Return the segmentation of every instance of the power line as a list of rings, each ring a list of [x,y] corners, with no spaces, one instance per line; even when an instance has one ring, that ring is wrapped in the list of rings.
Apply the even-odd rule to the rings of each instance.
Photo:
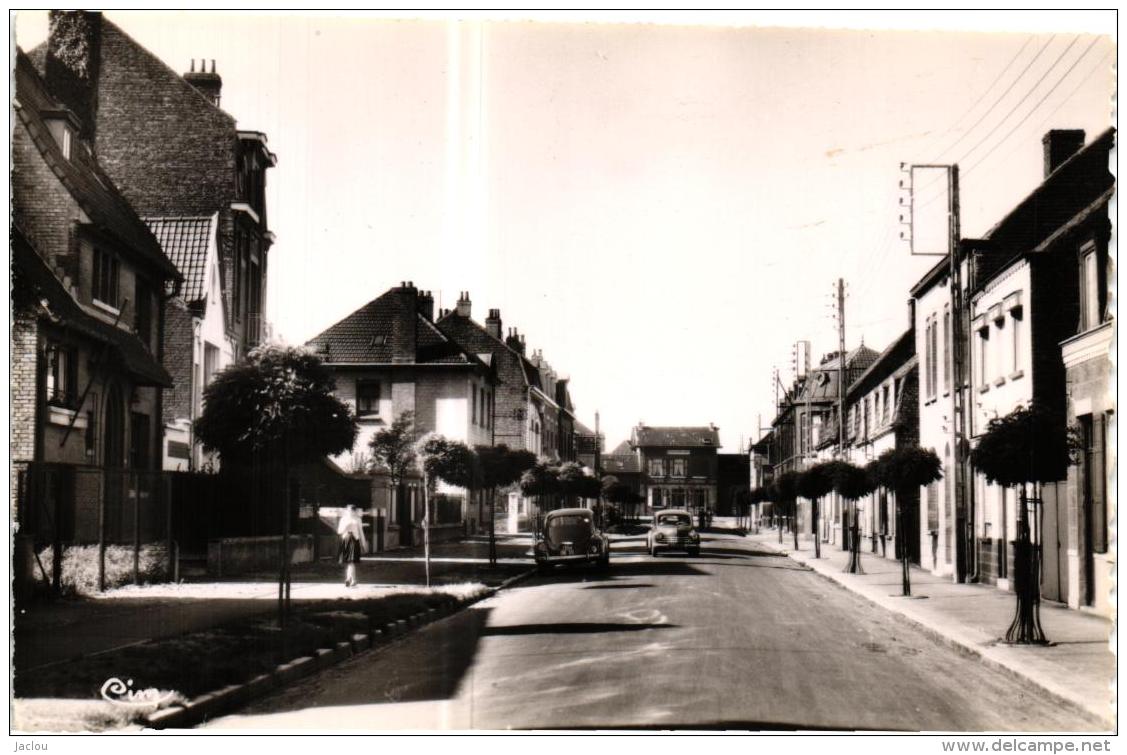
[[[1032,115],[1046,100],[1094,47],[1100,37],[1094,37],[1091,43],[1049,90],[1037,103],[1011,130],[984,155],[978,161],[967,167],[963,174],[967,175],[977,167],[981,166],[998,147],[1005,143]]]
[[[1018,101],[1013,108],[988,131],[977,143],[958,158],[949,162],[956,163],[961,163],[998,130],[1031,95],[1047,76],[1056,67],[1071,48],[1079,39],[1080,35],[1076,35],[1054,62],[1045,70],[1037,81]],[[1041,56],[1055,37],[1054,34],[1029,62],[1019,75],[1006,90],[971,128],[964,135],[971,133],[996,106],[1000,104],[1031,67]],[[917,193],[922,197],[926,191],[938,182],[940,178],[935,178],[920,187]],[[941,194],[936,197],[931,197],[920,205],[925,206],[932,204]]]
[[[975,129],[993,110],[1025,74],[1045,50],[1051,42],[1055,35],[1052,35],[1001,95],[992,104],[972,126],[962,132],[956,140],[940,151],[938,156],[930,162],[937,162]],[[1001,79],[1033,39],[1031,34],[1025,41],[1021,47],[993,81],[959,119],[954,122],[948,132],[954,129],[966,116],[970,114]]]

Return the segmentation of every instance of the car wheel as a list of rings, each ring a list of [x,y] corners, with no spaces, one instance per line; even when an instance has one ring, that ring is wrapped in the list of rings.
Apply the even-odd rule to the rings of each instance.
[[[697,557],[700,555],[700,551],[699,547],[695,548],[688,549],[688,555],[692,557]]]
[[[658,554],[658,550],[656,546],[651,546],[650,551],[650,553],[651,557],[656,558]]]
[[[548,574],[551,570],[551,565],[540,561],[537,565],[537,572],[540,574]]]
[[[605,570],[609,568],[610,562],[609,552],[604,552],[598,563],[599,568]]]

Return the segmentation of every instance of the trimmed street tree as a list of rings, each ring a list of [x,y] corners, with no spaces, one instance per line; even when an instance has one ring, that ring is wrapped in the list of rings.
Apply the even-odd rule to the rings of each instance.
[[[1006,634],[1006,641],[1012,644],[1047,644],[1039,619],[1039,593],[1040,557],[1031,537],[1028,506],[1041,504],[1040,485],[1066,478],[1071,448],[1064,422],[1046,408],[1035,405],[1028,408],[1019,408],[1004,417],[992,419],[971,455],[972,464],[983,472],[989,482],[1020,489],[1017,538],[1014,550],[1014,584],[1017,603],[1014,618]],[[1033,496],[1029,495],[1028,487],[1034,485]]]
[[[509,449],[505,444],[497,446],[477,446],[475,449],[481,469],[483,488],[489,491],[490,510],[489,529],[489,558],[491,566],[497,563],[495,520],[496,509],[495,502],[497,489],[507,487],[519,481],[524,471],[532,467],[536,462],[536,456],[529,451]]]
[[[370,440],[368,445],[372,456],[373,466],[387,472],[395,500],[390,505],[395,506],[406,498],[405,479],[416,467],[414,412],[407,409],[394,419],[390,427],[380,430]],[[399,526],[403,528],[412,526],[409,521],[400,521]]]
[[[798,494],[810,500],[812,511],[812,525],[815,547],[815,558],[821,558],[820,541],[818,527],[820,500],[822,498],[833,490],[833,479],[831,475],[831,467],[824,463],[819,463],[801,472],[797,481],[797,490]]]
[[[898,554],[902,567],[902,594],[907,597],[911,594],[908,538],[914,534],[907,531],[907,507],[913,490],[930,484],[942,478],[942,462],[933,451],[914,446],[888,449],[871,463],[871,475],[877,484],[894,493],[896,502],[896,525]]]
[[[773,484],[773,489],[776,499],[785,510],[791,513],[791,527],[794,539],[794,549],[799,550],[798,526],[797,521],[797,495],[798,473],[794,471],[787,471],[780,475]],[[782,542],[782,528],[780,524],[780,542]]]
[[[325,456],[349,450],[359,432],[350,409],[334,395],[335,380],[317,356],[304,348],[265,343],[251,351],[245,359],[220,371],[203,391],[203,411],[192,427],[205,451],[218,452],[223,463],[257,468],[259,460],[279,468],[276,477],[282,483],[282,546],[280,550],[279,587],[279,625],[285,625],[290,599],[290,520],[292,515],[288,474],[291,465],[315,461]]]
[[[863,574],[860,552],[860,530],[856,504],[857,500],[872,492],[874,488],[873,482],[866,470],[851,463],[839,460],[827,462],[828,472],[833,482],[833,488],[850,506],[850,560],[845,570],[848,573]]]
[[[762,503],[766,502],[770,502],[771,496],[767,487],[754,487],[749,492],[749,502],[756,507],[756,513],[753,519],[754,527],[754,531],[758,534],[762,515]]]
[[[423,475],[424,486],[424,555],[426,586],[431,587],[430,566],[430,544],[429,531],[432,518],[432,508],[437,482],[441,480],[451,485],[469,490],[481,477],[478,467],[477,457],[467,445],[459,441],[454,441],[433,433],[428,433],[417,441],[415,449]]]
[[[540,500],[541,496],[556,496],[561,488],[558,477],[558,469],[551,464],[547,459],[539,459],[534,465],[523,473],[520,479],[520,489],[525,496],[537,498],[536,508],[537,508],[535,528],[536,536],[539,536],[541,511]]]

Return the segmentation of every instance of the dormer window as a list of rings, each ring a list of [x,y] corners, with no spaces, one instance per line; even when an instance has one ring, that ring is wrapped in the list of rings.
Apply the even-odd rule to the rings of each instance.
[[[60,148],[65,159],[69,160],[71,156],[71,146],[72,138],[70,129],[64,125],[62,129]]]

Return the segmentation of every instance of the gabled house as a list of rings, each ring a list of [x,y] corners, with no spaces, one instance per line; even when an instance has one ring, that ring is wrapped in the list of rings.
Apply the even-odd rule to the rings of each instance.
[[[642,493],[650,511],[666,508],[688,509],[694,512],[715,512],[718,498],[718,468],[717,453],[721,443],[716,425],[697,427],[654,427],[640,424],[631,431],[630,447],[637,455],[641,472]]]
[[[151,502],[155,470],[159,469],[162,393],[173,381],[160,362],[166,297],[175,291],[180,277],[155,238],[102,169],[85,134],[84,122],[57,97],[23,52],[17,50],[12,147],[12,419],[11,461],[13,505],[19,497],[21,536],[32,540],[55,537],[68,544],[123,536],[126,480],[138,499]]]
[[[266,171],[278,161],[261,132],[238,128],[235,118],[219,107],[223,81],[213,63],[191,61],[189,73],[179,74],[97,12],[51,11],[49,39],[28,54],[63,103],[80,118],[83,137],[98,156],[101,165],[133,208],[152,228],[167,256],[175,260],[186,282],[181,296],[169,300],[163,349],[175,389],[165,393],[162,462],[165,469],[197,469],[204,461],[192,438],[189,425],[199,414],[203,388],[211,375],[241,357],[270,334],[265,317],[268,256],[275,237],[266,223]]]
[[[497,375],[496,404],[490,407],[495,425],[493,436],[495,444],[528,451],[555,461],[571,461],[576,460],[575,417],[567,380],[558,376],[544,357],[541,350],[526,355],[525,338],[513,327],[503,336],[503,325],[499,309],[490,309],[483,326],[472,319],[472,303],[468,292],[461,292],[456,308],[440,313],[438,323],[446,333],[472,352],[492,354]]]
[[[430,431],[472,446],[493,444],[496,373],[493,354],[471,352],[434,320],[433,296],[409,283],[394,287],[312,338],[305,346],[316,352],[335,376],[338,397],[351,406],[361,427],[354,448],[333,460],[346,471],[359,471],[368,467],[370,438],[388,426],[405,411],[413,411],[415,432],[419,437]],[[412,544],[413,532],[423,515],[420,496],[415,491],[393,502],[382,496],[373,506],[382,512],[388,528],[387,543]],[[464,491],[440,486],[444,503],[439,505],[437,524],[454,526],[460,534],[469,512]]]

